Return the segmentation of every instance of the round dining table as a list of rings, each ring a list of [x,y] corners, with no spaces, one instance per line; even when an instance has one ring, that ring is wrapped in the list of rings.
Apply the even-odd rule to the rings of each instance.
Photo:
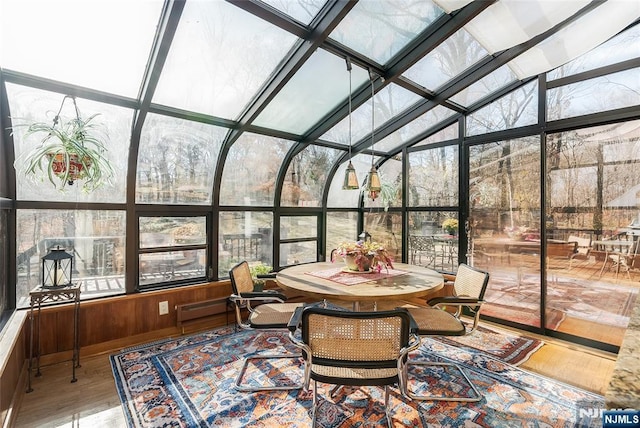
[[[360,302],[375,302],[386,300],[397,300],[425,296],[443,288],[444,284],[443,275],[434,270],[419,266],[400,263],[394,263],[393,269],[383,269],[379,272],[355,272],[347,271],[344,264],[340,262],[319,262],[293,266],[279,271],[276,276],[276,281],[282,289],[286,290],[321,300],[326,299],[349,301],[353,303],[354,310],[359,310]]]

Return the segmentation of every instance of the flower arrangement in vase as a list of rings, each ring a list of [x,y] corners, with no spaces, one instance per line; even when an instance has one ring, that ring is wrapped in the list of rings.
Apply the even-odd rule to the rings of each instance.
[[[393,268],[392,259],[382,245],[375,242],[359,240],[355,242],[343,242],[339,244],[336,250],[339,255],[344,259],[348,270],[359,272],[364,272],[375,271],[379,272],[384,268]]]
[[[454,237],[457,233],[458,227],[458,220],[454,218],[448,218],[442,223],[442,228],[450,235],[454,235]]]

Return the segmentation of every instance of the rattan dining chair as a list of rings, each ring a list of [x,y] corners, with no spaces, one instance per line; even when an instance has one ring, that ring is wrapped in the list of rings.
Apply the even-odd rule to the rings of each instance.
[[[296,309],[301,307],[304,303],[286,303],[287,297],[280,293],[269,291],[255,292],[253,279],[247,262],[243,261],[232,268],[229,272],[233,293],[229,299],[234,306],[237,325],[244,329],[275,329],[286,330],[289,322]],[[287,353],[280,353],[268,354],[264,353],[245,357],[242,367],[235,381],[235,386],[237,390],[245,392],[252,392],[270,390],[290,390],[302,388],[302,382],[286,385],[250,386],[242,383],[245,373],[252,361],[278,359],[299,359],[301,354]],[[247,318],[243,319],[243,308],[248,312]]]
[[[456,308],[454,316],[459,320],[464,310],[473,317],[473,323],[471,328],[465,334],[475,331],[479,323],[481,307],[484,302],[484,297],[488,284],[490,276],[488,272],[476,268],[463,263],[458,266],[457,272],[452,275],[444,275],[446,281],[453,280],[453,296],[443,296],[432,298],[426,302],[429,306],[442,309],[449,308]]]
[[[385,412],[388,426],[392,427],[392,420],[389,411],[389,385],[398,384],[403,390],[407,354],[421,344],[419,338],[411,333],[412,320],[406,309],[372,312],[354,312],[316,307],[310,307],[297,310],[289,325],[291,340],[301,348],[305,361],[304,389],[309,390],[310,379],[314,380],[313,395],[312,426],[315,426],[318,409],[317,383],[322,382],[337,385],[362,386],[384,386]],[[296,333],[299,327],[301,333],[299,337]]]
[[[439,297],[431,299],[427,302],[432,307],[412,307],[406,308],[413,318],[417,326],[416,333],[420,336],[463,336],[471,333],[477,329],[481,308],[489,279],[489,273],[461,263],[455,275],[454,288],[454,296]],[[444,368],[457,370],[461,376],[466,382],[470,390],[468,396],[458,395],[419,395],[410,390],[408,381],[404,383],[403,393],[410,398],[416,400],[475,402],[482,400],[482,396],[477,388],[458,364],[446,362],[412,360],[407,363],[406,370],[410,365],[427,366],[439,366]],[[462,311],[466,306],[474,317],[472,326],[469,330],[460,318]],[[453,313],[443,310],[450,306],[454,306],[457,310]]]

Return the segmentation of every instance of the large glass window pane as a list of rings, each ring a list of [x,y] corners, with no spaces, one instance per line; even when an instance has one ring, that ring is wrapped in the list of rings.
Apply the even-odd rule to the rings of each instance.
[[[228,152],[221,181],[220,205],[267,206],[273,206],[274,201],[275,181],[285,155],[292,145],[292,141],[285,140],[256,134],[244,133],[233,145]]]
[[[489,54],[465,29],[461,29],[455,33],[444,41],[405,72],[403,75],[430,90],[435,90],[467,69],[484,57]]]
[[[364,216],[364,228],[371,236],[371,240],[380,244],[385,248],[393,261],[401,262],[402,246],[402,215],[399,213],[393,213],[389,211],[383,211],[381,212],[366,212]]]
[[[142,131],[138,156],[136,188],[136,203],[184,204],[210,204],[216,165],[221,145],[228,129],[200,123],[153,114],[149,114]]]
[[[315,262],[317,261],[317,241],[299,241],[301,242],[281,243],[280,246],[280,267],[289,266],[296,264]]]
[[[378,169],[378,173],[380,180],[382,189],[379,193],[375,200],[372,201],[365,189],[365,193],[364,204],[365,208],[380,208],[387,209],[390,207],[398,207],[402,205],[402,156],[397,156],[393,159],[391,159],[381,165]],[[366,182],[361,184],[365,186]]]
[[[239,212],[221,212],[219,218],[220,227],[219,232],[219,255],[218,260],[219,278],[228,277],[228,271],[236,264],[245,260],[252,264],[261,263],[273,267],[273,214],[269,212],[237,211]]]
[[[317,238],[318,235],[317,230],[317,216],[283,216],[280,220],[280,237],[282,240],[289,239],[312,238]]]
[[[446,206],[458,206],[458,190],[459,170],[458,159],[459,153],[458,146],[445,146],[409,153],[409,174],[408,179],[409,185],[408,206],[425,206],[429,207]]]
[[[2,12],[0,30],[0,40],[2,44],[0,63],[5,68],[51,79],[133,98],[138,95],[162,8],[164,2],[157,0],[127,1],[126,6],[100,1],[67,1],[61,2],[12,0],[2,2]],[[115,32],[114,22],[118,26]]]
[[[457,212],[435,211],[431,212],[409,212],[409,242],[408,251],[409,263],[434,269],[455,272],[459,263],[458,258],[459,234],[460,228],[458,227]],[[443,228],[450,225],[448,229]]]
[[[603,44],[570,62],[559,67],[547,73],[547,80],[551,80],[576,74],[582,72],[631,59],[640,57],[640,24],[635,26],[615,37]]]
[[[346,241],[356,241],[359,234],[357,228],[358,212],[328,212],[326,216],[327,222],[326,226],[327,232],[325,253],[327,262],[329,260],[332,250],[337,248],[340,243]]]
[[[287,266],[295,264],[313,262],[318,260],[318,251],[317,247],[318,235],[318,216],[282,216],[280,219],[280,266]]]
[[[547,143],[548,189],[547,230],[556,240],[576,242],[579,246],[571,260],[561,253],[548,251],[549,258],[547,308],[548,328],[614,345],[620,346],[638,294],[637,279],[633,276],[640,267],[640,255],[637,244],[640,233],[640,177],[637,166],[640,162],[640,121],[633,121],[548,135]]]
[[[198,245],[206,244],[206,217],[141,217],[139,220],[140,236],[140,248],[146,249],[157,247],[165,247],[183,245]]]
[[[342,187],[344,183],[345,171],[348,161],[341,164],[337,170],[331,182],[327,199],[327,206],[334,208],[355,208],[359,206],[360,191],[356,190],[344,190]],[[355,168],[361,190],[372,164],[371,155],[359,154],[352,157],[352,163]],[[374,158],[374,165],[378,158]]]
[[[90,123],[95,123],[97,132],[104,136],[107,147],[105,155],[114,172],[109,182],[91,192],[84,192],[82,188],[83,180],[78,180],[72,185],[66,185],[64,191],[57,191],[45,172],[34,180],[26,179],[24,172],[27,165],[24,158],[29,152],[39,146],[46,134],[36,133],[24,139],[27,126],[18,126],[14,128],[13,133],[17,173],[17,198],[21,200],[44,201],[97,202],[124,203],[126,191],[126,176],[133,112],[125,108],[78,98],[76,102],[82,119],[86,119],[93,115],[99,115]],[[13,126],[35,122],[51,123],[61,107],[64,95],[15,85],[7,84],[7,90]],[[72,101],[68,100],[60,113],[60,123],[76,117]]]
[[[282,206],[297,206],[320,207],[321,205],[324,188],[327,183],[327,174],[338,157],[345,152],[342,151],[314,145],[309,145],[293,159],[286,174],[282,190],[280,202]]]
[[[258,116],[252,124],[297,134],[302,134],[315,124],[340,102],[348,98],[349,78],[345,60],[324,50],[318,49]],[[360,67],[353,65],[352,72],[353,88],[357,88],[364,82],[368,80],[368,74]]]
[[[225,1],[195,1],[186,3],[153,99],[153,102],[228,119],[235,119],[264,83],[297,40],[293,35]]]
[[[17,307],[29,307],[29,291],[41,283],[41,259],[53,248],[61,247],[74,256],[73,282],[81,283],[81,299],[125,293],[124,273],[125,267],[125,211],[85,210],[17,210],[17,233],[16,242],[18,277],[16,288]]]
[[[636,68],[552,89],[547,91],[547,112],[548,120],[554,120],[621,108],[640,105],[640,69]]]
[[[362,0],[357,3],[331,34],[331,38],[373,59],[379,63],[384,64],[401,49],[430,24],[443,14],[442,10],[429,1],[396,0],[385,2],[374,0]]]
[[[467,135],[474,135],[519,127],[537,123],[538,109],[538,86],[536,80],[502,97],[468,116],[467,123]]]
[[[139,217],[140,252],[139,257],[139,283],[141,287],[157,286],[164,283],[171,283],[175,284],[183,281],[204,280],[206,276],[207,250],[207,228],[206,217],[202,216],[162,217]]]
[[[537,327],[541,326],[540,305],[540,207],[540,146],[538,137],[529,137],[469,147],[469,193],[470,203],[469,220],[471,232],[470,241],[471,254],[469,260],[471,264],[490,273],[490,282],[485,296],[486,302],[483,306],[483,314],[514,322]]]

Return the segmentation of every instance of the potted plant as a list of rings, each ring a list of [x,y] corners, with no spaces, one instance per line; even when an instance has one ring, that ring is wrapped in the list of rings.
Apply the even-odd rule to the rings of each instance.
[[[261,263],[250,267],[250,271],[254,282],[254,291],[258,292],[263,291],[266,282],[266,278],[262,277],[271,273],[273,269],[272,267]]]
[[[457,234],[458,226],[458,220],[454,218],[448,218],[443,222],[442,226],[445,231],[450,235],[456,236],[455,235]]]
[[[82,188],[84,192],[89,192],[110,181],[114,173],[106,154],[105,134],[101,132],[100,127],[94,120],[99,114],[95,114],[85,119],[81,119],[74,97],[65,96],[62,105],[68,97],[72,99],[76,109],[76,117],[68,120],[61,120],[60,115],[62,108],[54,118],[53,123],[43,122],[35,122],[13,126],[28,126],[23,138],[36,134],[44,135],[38,146],[20,158],[16,160],[16,169],[23,168],[26,176],[38,177],[44,172],[54,187],[64,190],[67,185],[73,185],[75,181],[80,180],[84,181]]]

